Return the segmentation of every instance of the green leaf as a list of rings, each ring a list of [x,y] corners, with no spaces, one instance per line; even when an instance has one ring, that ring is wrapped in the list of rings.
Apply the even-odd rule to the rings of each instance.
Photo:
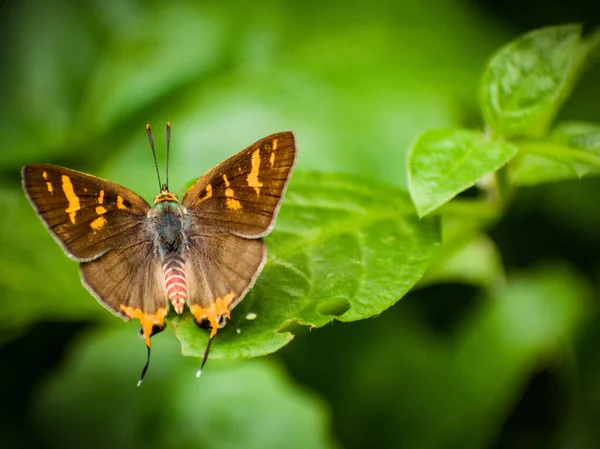
[[[574,70],[579,62],[577,51],[581,34],[581,25],[565,25],[544,28],[528,33],[500,49],[490,60],[483,75],[480,87],[480,101],[485,120],[496,133],[507,136],[537,131],[533,127],[546,124],[547,118],[552,117],[564,92],[570,89]]]
[[[146,355],[143,344],[131,334],[131,329],[116,330],[112,328],[86,334],[73,349],[61,369],[49,378],[36,396],[35,413],[36,428],[44,435],[44,442],[52,447],[121,448],[143,447],[148,448],[259,448],[276,447],[307,448],[336,448],[329,426],[329,414],[324,404],[318,397],[294,384],[277,364],[259,359],[236,364],[212,363],[200,379],[195,378],[198,361],[181,357],[178,353],[176,340],[171,336],[153,342],[152,363],[145,379],[139,389],[135,386]]]
[[[570,343],[582,330],[593,309],[593,293],[585,278],[564,266],[550,266],[512,274],[506,287],[497,289],[480,298],[455,328],[451,336],[434,334],[420,318],[411,317],[411,313],[400,313],[383,316],[379,326],[367,328],[365,322],[358,332],[369,331],[368,349],[352,357],[352,366],[356,367],[351,375],[346,375],[343,369],[335,371],[338,390],[344,392],[360,385],[361,395],[344,395],[344,401],[335,409],[378,410],[378,416],[385,416],[388,423],[389,447],[408,448],[446,448],[450,447],[473,448],[487,447],[514,408],[529,380],[541,368],[563,366],[573,354]],[[356,435],[361,436],[374,425],[382,425],[379,419],[365,416],[356,430]],[[362,343],[362,337],[339,339],[350,346]],[[437,429],[424,433],[423,429]]]
[[[561,122],[552,131],[549,136],[552,141],[568,146],[575,149],[579,149],[596,155],[600,157],[600,124],[584,122]]]
[[[253,357],[274,352],[289,342],[298,324],[319,328],[335,319],[342,321],[354,321],[378,315],[399,300],[421,277],[435,256],[440,240],[439,220],[435,218],[419,220],[407,194],[400,190],[351,176],[294,173],[274,232],[266,238],[269,257],[263,272],[248,295],[231,314],[241,331],[239,336],[230,325],[220,331],[215,340],[210,356],[218,358]],[[172,323],[185,355],[201,357],[205,350],[208,334],[195,325],[191,315],[173,318]]]
[[[589,174],[600,174],[600,125],[592,123],[578,122],[565,122],[558,125],[547,138],[533,141],[524,141],[517,144],[521,153],[513,165],[512,176],[514,182],[519,185],[535,185],[545,182],[551,182],[582,177]]]
[[[409,156],[409,183],[411,195],[420,216],[425,216],[439,207],[466,189],[472,186],[485,175],[498,169],[508,162],[517,152],[517,148],[507,142],[500,140],[491,140],[480,132],[458,129],[440,129],[427,131],[421,134],[411,148]]]
[[[435,262],[426,273],[418,285],[423,287],[434,283],[451,282],[459,282],[493,288],[503,284],[505,280],[504,270],[502,264],[502,259],[498,249],[491,238],[482,232],[476,232],[471,237],[463,236],[462,241],[452,245],[448,245],[444,237],[444,243]]]

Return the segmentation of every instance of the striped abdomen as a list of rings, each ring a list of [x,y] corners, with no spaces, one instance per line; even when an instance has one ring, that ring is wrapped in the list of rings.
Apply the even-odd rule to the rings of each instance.
[[[166,259],[163,265],[167,295],[175,310],[178,314],[182,313],[186,299],[187,291],[185,269],[185,265],[182,259],[178,256],[174,256]]]

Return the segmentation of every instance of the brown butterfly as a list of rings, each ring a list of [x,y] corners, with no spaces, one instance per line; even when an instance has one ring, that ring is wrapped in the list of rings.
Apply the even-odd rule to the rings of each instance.
[[[40,218],[67,256],[79,262],[82,283],[104,307],[126,320],[138,318],[141,324],[141,334],[148,349],[148,358],[140,379],[140,384],[149,365],[151,337],[166,328],[165,319],[170,303],[177,314],[181,314],[187,304],[198,325],[210,328],[210,336],[201,369],[206,361],[213,337],[226,323],[232,309],[243,299],[264,266],[266,253],[263,237],[271,231],[296,159],[296,146],[293,132],[282,132],[265,137],[211,169],[188,189],[181,203],[168,187],[168,169],[170,126],[167,122],[167,171],[166,184],[161,184],[150,125],[147,130],[156,166],[160,191],[151,206],[137,194],[115,183],[77,171],[49,164],[28,165],[22,168],[22,182],[25,193]]]

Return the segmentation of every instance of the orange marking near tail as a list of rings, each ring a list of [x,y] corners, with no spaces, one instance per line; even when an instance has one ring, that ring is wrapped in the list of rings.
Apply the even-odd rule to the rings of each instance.
[[[152,333],[153,326],[156,325],[162,327],[164,324],[164,318],[167,314],[167,308],[160,308],[153,314],[145,313],[139,308],[134,308],[121,305],[120,308],[125,314],[131,318],[139,318],[142,328],[142,333],[147,346],[150,347],[150,337]]]
[[[224,296],[216,298],[214,303],[205,308],[199,305],[192,305],[189,309],[199,323],[204,319],[208,320],[211,326],[210,338],[212,339],[216,334],[219,327],[218,318],[223,315],[230,319],[230,314],[229,305],[232,301],[234,297],[234,293],[229,293]]]

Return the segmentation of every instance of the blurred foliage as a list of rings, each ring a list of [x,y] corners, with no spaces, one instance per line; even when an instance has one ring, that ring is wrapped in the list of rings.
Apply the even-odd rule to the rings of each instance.
[[[505,16],[493,16],[508,7],[500,2],[440,1],[425,5],[417,0],[352,3],[276,0],[255,3],[178,0],[174,2],[35,0],[7,3],[2,10],[0,131],[5,145],[0,155],[1,186],[0,253],[2,395],[0,438],[7,447],[410,447],[420,448],[537,447],[598,447],[600,410],[599,316],[597,308],[600,240],[599,179],[577,179],[597,172],[600,83],[593,56],[599,34],[582,34],[575,24],[561,29],[544,49],[555,53],[553,70],[565,71],[550,88],[532,74],[531,84],[544,100],[540,115],[520,114],[518,123],[497,115],[476,92],[487,61],[496,50],[533,48],[513,39],[534,27],[594,17],[552,4],[523,24],[527,1]],[[55,163],[103,176],[151,198],[157,189],[143,125],[173,123],[171,180],[182,187],[224,158],[271,132],[293,129],[298,137],[299,161],[276,229],[267,242],[271,258],[255,288],[239,307],[240,317],[260,306],[257,320],[239,323],[248,338],[224,331],[223,348],[252,356],[273,351],[289,340],[284,314],[273,313],[289,305],[309,325],[333,324],[310,333],[292,325],[295,341],[267,359],[210,363],[199,381],[193,376],[200,360],[181,356],[170,330],[154,338],[151,369],[141,389],[134,387],[146,353],[134,335],[138,325],[120,323],[97,304],[79,284],[76,264],[66,259],[33,213],[19,186],[19,167],[34,162]],[[439,208],[443,242],[437,260],[414,291],[392,306],[421,277],[438,243],[437,216],[418,224],[403,188],[408,187],[407,150],[425,129],[470,129],[457,149],[487,157],[485,170],[466,164],[423,213]],[[497,158],[479,150],[479,106],[503,144],[518,148],[508,173],[485,177],[514,154],[511,147]],[[373,319],[341,324],[326,314],[330,300],[351,304],[346,321],[386,312]],[[308,259],[314,267],[310,296],[300,286]],[[425,158],[419,174],[434,166],[443,175],[449,162]],[[358,265],[373,283],[356,294]],[[293,241],[303,250],[284,255],[285,269],[277,263]],[[361,259],[354,250],[358,237],[367,242]],[[200,349],[204,335],[194,328],[193,346]],[[249,344],[263,331],[265,346]],[[481,86],[491,86],[496,78],[484,75]],[[261,324],[260,316],[283,317]]]
[[[131,379],[135,378],[138,368],[132,361],[143,362],[137,341],[132,339],[127,329],[108,328],[82,337],[60,371],[47,381],[43,391],[35,405],[37,421],[47,441],[54,447],[127,448],[141,446],[150,448],[203,447],[207,446],[225,448],[301,447],[330,448],[335,447],[327,425],[328,415],[323,402],[289,382],[280,368],[266,361],[255,361],[232,365],[212,364],[199,382],[194,375],[194,364],[179,355],[176,341],[172,338],[153,345],[153,377],[145,382],[143,389],[132,388]],[[82,410],[82,403],[91,405]]]

